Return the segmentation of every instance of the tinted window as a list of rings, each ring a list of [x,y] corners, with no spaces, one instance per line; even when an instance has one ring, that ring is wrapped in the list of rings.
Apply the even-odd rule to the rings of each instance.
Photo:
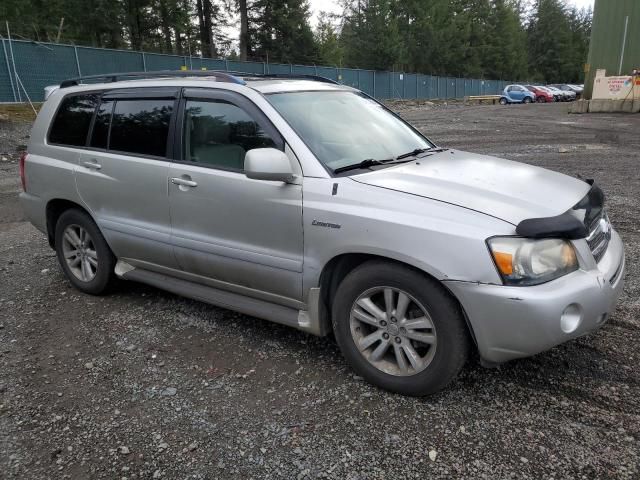
[[[49,143],[75,146],[85,146],[90,125],[94,112],[98,102],[98,95],[94,94],[88,95],[78,95],[65,98],[62,102],[54,120],[49,135]]]
[[[139,100],[117,100],[113,114],[109,144],[109,149],[124,152],[164,157],[166,152],[169,124],[173,107],[174,100],[152,99],[143,99]]]
[[[224,101],[187,101],[184,130],[184,160],[214,165],[224,168],[240,170],[244,169],[244,158],[247,151],[256,148],[275,147],[275,143],[249,114],[235,105]]]
[[[114,102],[112,101],[103,101],[101,104],[97,112],[93,128],[90,146],[97,148],[107,148],[109,130]]]

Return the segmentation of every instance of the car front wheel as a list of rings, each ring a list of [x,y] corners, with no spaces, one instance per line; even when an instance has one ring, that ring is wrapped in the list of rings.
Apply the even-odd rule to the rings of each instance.
[[[531,99],[530,97],[526,97],[523,99],[523,103],[527,104],[531,103]]]
[[[338,344],[344,356],[356,372],[370,382],[386,390],[408,395],[420,396],[434,393],[442,389],[456,377],[466,361],[470,344],[468,332],[459,305],[436,281],[415,270],[394,263],[379,261],[371,261],[360,266],[347,275],[338,288],[333,303],[333,327]]]

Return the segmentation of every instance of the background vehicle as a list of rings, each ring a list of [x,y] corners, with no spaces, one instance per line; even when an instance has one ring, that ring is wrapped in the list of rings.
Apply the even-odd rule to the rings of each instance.
[[[565,84],[553,84],[549,86],[551,86],[565,93],[567,100],[568,101],[572,101],[577,99],[577,94],[575,89]]]
[[[563,100],[563,96],[561,93],[552,91],[552,90],[545,86],[539,85],[535,87],[545,92],[549,95],[550,95],[554,102],[562,101]]]
[[[545,87],[552,91],[555,95],[558,95],[559,100],[565,102],[575,100],[576,98],[576,93],[570,90],[562,90],[552,85],[548,85]]]
[[[601,190],[590,183],[529,165],[438,147],[379,103],[355,89],[322,79],[256,75],[240,78],[225,72],[167,72],[135,75],[169,77],[124,81],[79,85],[77,80],[63,82],[43,105],[32,130],[28,153],[21,158],[22,204],[31,223],[45,232],[70,283],[87,294],[106,293],[116,277],[140,282],[320,335],[333,331],[343,355],[358,374],[382,388],[414,396],[436,392],[458,375],[474,343],[485,363],[496,363],[531,355],[600,327],[623,287],[624,257],[622,242],[609,223]]]
[[[530,103],[535,102],[536,97],[534,92],[529,91],[525,86],[521,85],[507,85],[504,90],[502,96],[500,99],[500,104],[504,105],[514,103]]]
[[[554,102],[562,101],[563,100],[563,96],[561,93],[552,91],[552,90],[547,87],[543,86],[538,86],[535,88],[537,88],[546,92],[552,97]]]
[[[576,94],[580,95],[583,93],[584,87],[580,85],[572,84],[568,84],[568,86],[576,92]]]
[[[536,95],[536,102],[541,103],[551,102],[555,101],[554,96],[549,92],[539,87],[530,85],[526,85],[525,87]]]

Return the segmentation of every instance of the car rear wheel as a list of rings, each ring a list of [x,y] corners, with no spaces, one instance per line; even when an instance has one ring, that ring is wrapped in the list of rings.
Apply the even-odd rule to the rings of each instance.
[[[526,97],[523,99],[523,103],[527,104],[531,103],[531,99],[530,97]]]
[[[116,260],[104,238],[95,223],[88,214],[76,209],[71,209],[64,212],[59,218],[56,224],[55,235],[55,246],[59,262],[65,274],[74,287],[85,293],[98,295],[106,292],[116,279],[113,272]]]
[[[499,100],[500,105],[506,105],[507,103],[507,99],[503,97]]]
[[[334,298],[332,314],[333,327],[337,342],[345,358],[356,372],[370,382],[384,389],[402,394],[420,396],[434,393],[443,388],[456,377],[466,361],[469,348],[469,337],[459,305],[436,281],[412,269],[393,263],[381,261],[370,261],[356,268],[342,281]]]

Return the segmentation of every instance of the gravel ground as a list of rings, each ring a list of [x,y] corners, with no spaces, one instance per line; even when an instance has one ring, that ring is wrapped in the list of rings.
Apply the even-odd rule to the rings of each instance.
[[[485,369],[472,361],[452,386],[436,396],[419,400],[386,393],[363,382],[348,369],[332,339],[316,337],[132,283],[125,283],[114,295],[92,298],[74,291],[65,279],[43,235],[25,222],[15,199],[19,188],[16,147],[26,142],[28,124],[0,122],[0,470],[2,478],[322,478],[351,479],[418,478],[561,479],[640,478],[640,374],[638,367],[640,336],[640,179],[639,170],[640,115],[568,116],[565,104],[500,107],[395,103],[394,108],[441,145],[505,157],[596,180],[608,194],[610,215],[626,243],[628,263],[627,284],[618,308],[601,331],[529,359],[511,362],[496,369]]]

